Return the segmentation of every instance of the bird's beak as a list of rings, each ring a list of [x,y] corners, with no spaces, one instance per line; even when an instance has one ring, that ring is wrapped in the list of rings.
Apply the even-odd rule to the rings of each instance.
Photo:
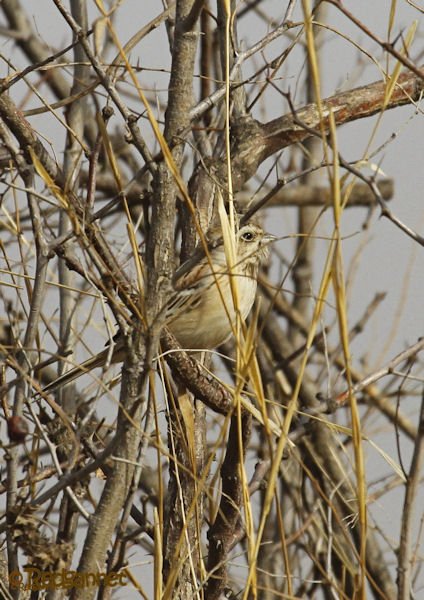
[[[275,236],[271,234],[265,233],[262,239],[263,242],[267,244],[276,241],[278,238]]]

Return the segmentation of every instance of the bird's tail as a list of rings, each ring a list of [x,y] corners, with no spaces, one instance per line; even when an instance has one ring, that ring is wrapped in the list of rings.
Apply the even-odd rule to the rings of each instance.
[[[112,352],[109,346],[102,351],[69,371],[60,376],[43,388],[43,392],[51,393],[62,387],[67,385],[82,375],[89,372],[98,367],[104,366],[108,362],[112,363],[119,362],[120,359],[118,355],[120,349],[114,348]]]

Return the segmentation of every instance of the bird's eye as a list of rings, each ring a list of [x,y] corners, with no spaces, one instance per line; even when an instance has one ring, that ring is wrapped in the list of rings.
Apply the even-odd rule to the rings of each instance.
[[[254,233],[251,231],[246,231],[241,235],[241,239],[244,241],[248,242],[252,241],[255,237]]]

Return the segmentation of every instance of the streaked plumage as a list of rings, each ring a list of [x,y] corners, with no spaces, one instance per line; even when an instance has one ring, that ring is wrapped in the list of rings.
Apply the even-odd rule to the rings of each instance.
[[[236,235],[236,263],[229,274],[224,247],[221,243],[210,252],[210,260],[205,256],[194,266],[184,264],[177,272],[174,281],[175,295],[171,298],[167,307],[166,325],[177,340],[182,348],[189,350],[205,350],[214,348],[223,342],[231,335],[236,320],[236,316],[230,282],[231,277],[237,285],[238,309],[243,320],[247,317],[252,307],[255,298],[257,286],[257,277],[260,261],[267,257],[269,244],[275,237],[267,234],[256,224],[249,223],[240,228]],[[44,389],[50,392],[72,381],[83,373],[105,364],[110,358],[112,363],[123,361],[123,344],[118,340],[112,354],[108,348],[60,377]]]
[[[175,300],[169,305],[167,326],[177,339],[182,348],[199,350],[215,348],[230,336],[235,322],[235,312],[230,281],[231,277],[236,282],[238,291],[239,310],[243,320],[247,317],[252,307],[255,298],[257,286],[257,277],[260,260],[267,256],[269,243],[274,237],[264,233],[260,227],[250,223],[241,228],[237,233],[236,240],[237,260],[230,275],[223,245],[214,249],[211,254],[212,269],[206,257],[194,268],[176,280],[175,288],[178,293]]]

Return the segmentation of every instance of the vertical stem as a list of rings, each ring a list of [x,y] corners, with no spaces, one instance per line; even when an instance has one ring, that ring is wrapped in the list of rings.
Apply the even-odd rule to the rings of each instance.
[[[203,5],[199,0],[178,0],[176,4],[175,25],[168,103],[165,118],[164,138],[171,150],[176,173],[171,173],[166,163],[161,163],[154,180],[154,199],[152,205],[151,228],[147,244],[147,265],[148,269],[146,305],[149,334],[147,363],[150,364],[156,352],[160,330],[164,316],[160,312],[166,300],[173,268],[174,250],[174,224],[179,173],[182,163],[185,142],[178,138],[181,131],[190,126],[189,112],[193,105],[193,78],[198,40],[197,22]],[[204,456],[204,442],[199,445],[196,437],[195,446],[188,454],[184,443],[174,445],[173,433],[181,437],[181,429],[172,433],[172,428],[178,421],[179,408],[170,404],[170,433],[168,439],[171,457],[175,467],[170,469],[167,509],[165,519],[168,526],[165,530],[163,539],[165,597],[180,598],[195,598],[197,594],[197,574],[192,572],[192,565],[196,571],[201,563],[200,542],[197,532],[197,519],[200,523],[203,512],[203,494],[197,494],[196,488],[198,456]],[[198,414],[194,402],[190,412],[194,414],[195,430],[204,430],[204,414],[200,413],[200,423],[195,420]],[[181,463],[189,468],[189,476],[185,476],[183,488],[179,486],[178,467]],[[197,510],[190,510],[191,500],[196,497]],[[193,532],[194,539],[190,539],[187,532]],[[181,519],[181,515],[187,515],[187,519]]]
[[[398,555],[398,600],[408,600],[413,597],[412,586],[412,567],[413,561],[412,548],[413,520],[415,513],[415,506],[417,502],[417,494],[420,483],[421,472],[424,461],[424,392],[423,394],[421,404],[418,429],[410,468],[405,489],[405,496],[402,514],[401,534]]]
[[[84,132],[84,127],[87,111],[87,99],[83,97],[72,103],[66,113],[66,119],[69,126],[66,139],[63,165],[65,184],[65,191],[77,192],[78,188],[81,164],[83,154],[81,145]],[[73,277],[64,260],[59,257],[58,261],[59,289],[59,308],[60,312],[59,329],[60,353],[72,358],[72,351],[75,345],[72,329],[72,319],[75,314],[75,294],[70,289],[73,283]],[[59,511],[59,522],[57,530],[57,543],[72,543],[76,534],[80,515],[67,494],[63,494]],[[85,54],[81,46],[77,44],[74,48],[74,74],[71,93],[76,95],[86,86],[89,75],[89,68],[83,64],[86,59]],[[86,33],[88,27],[86,0],[71,0],[70,5],[72,15]],[[75,408],[74,395],[74,386],[65,386],[59,393],[59,398],[67,414],[72,414]],[[72,223],[65,210],[61,210],[59,218],[59,235],[63,236],[68,232],[72,231]],[[59,597],[60,591],[51,591],[49,600]],[[59,376],[63,373],[64,363],[59,362]],[[64,458],[63,451],[59,448],[59,455]]]
[[[86,98],[83,97],[72,103],[67,112],[67,122],[70,127],[68,131],[64,156],[64,173],[66,190],[77,190],[82,153],[81,142],[84,130],[84,116],[87,103]],[[59,300],[60,314],[59,329],[60,349],[61,355],[71,356],[74,345],[72,331],[72,316],[74,312],[75,304],[74,293],[70,291],[73,278],[63,259],[59,259],[58,267],[59,273]],[[83,48],[79,44],[74,47],[74,78],[71,93],[76,95],[85,87],[89,73],[89,67],[82,65],[86,59]],[[88,19],[86,5],[86,0],[71,0],[70,5],[72,14],[75,20],[86,33],[88,27]],[[61,210],[59,224],[59,237],[72,230],[72,224],[65,210]],[[65,387],[61,394],[63,403],[66,403],[67,397],[72,400],[71,388]],[[64,364],[59,362],[59,375],[62,375]]]
[[[311,304],[312,277],[314,265],[313,261],[315,250],[315,243],[314,238],[311,234],[314,230],[319,213],[321,209],[313,207],[300,207],[298,213],[297,259],[293,271],[293,278],[295,286],[295,292],[293,306],[307,319]],[[303,142],[304,152],[301,169],[305,170],[321,161],[322,151],[322,141],[316,137],[311,137]],[[306,104],[313,103],[315,99],[314,80],[310,61],[306,61],[306,73],[305,82],[306,96],[305,100]],[[322,175],[320,171],[315,171],[302,178],[302,183],[309,186],[319,185],[322,181]],[[319,67],[320,48],[319,41],[322,36],[322,30],[314,25],[314,40],[317,46],[316,55]],[[324,22],[327,11],[326,4],[321,4],[316,10],[316,19]],[[294,343],[298,342],[296,333],[297,329],[295,327],[291,334]]]
[[[36,262],[34,286],[30,292],[30,307],[27,326],[23,342],[23,349],[19,351],[18,360],[22,374],[30,373],[35,359],[32,349],[35,343],[44,295],[47,274],[49,249],[43,233],[41,216],[38,203],[31,193],[27,194],[35,241],[36,255]],[[10,448],[7,465],[7,487],[8,491],[6,503],[8,521],[13,523],[14,519],[13,513],[18,503],[18,486],[17,477],[19,462],[19,446]],[[23,377],[17,382],[13,408],[13,416],[22,416],[25,401],[28,396],[27,391],[28,383]],[[8,537],[8,549],[9,573],[18,568],[18,558],[14,542]],[[26,187],[32,190],[34,183],[33,174],[23,177]],[[19,590],[12,590],[13,595],[19,594]]]

